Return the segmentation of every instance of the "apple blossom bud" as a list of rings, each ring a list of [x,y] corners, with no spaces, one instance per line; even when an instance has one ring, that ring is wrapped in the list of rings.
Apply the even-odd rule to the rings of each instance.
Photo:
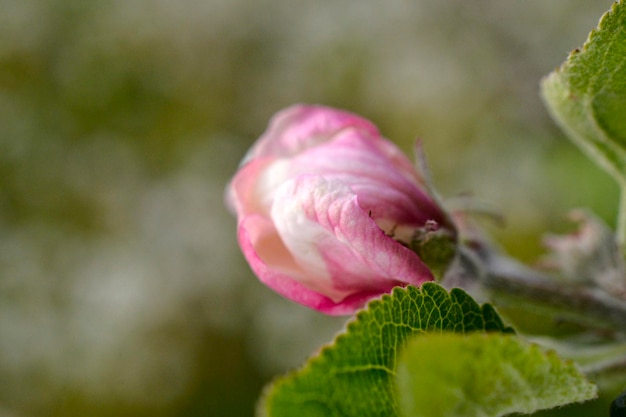
[[[424,179],[400,150],[384,138],[372,123],[351,113],[321,106],[296,105],[281,111],[273,117],[268,128],[248,153],[227,189],[227,203],[238,219],[238,239],[245,257],[260,280],[287,298],[328,314],[351,314],[370,299],[389,292],[395,286],[418,285],[435,278],[426,258],[433,258],[439,271],[453,254],[456,243],[456,231],[450,219],[430,193]]]

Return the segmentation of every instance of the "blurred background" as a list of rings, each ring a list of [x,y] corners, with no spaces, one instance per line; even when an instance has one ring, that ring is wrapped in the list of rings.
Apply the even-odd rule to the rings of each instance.
[[[542,253],[542,234],[572,229],[565,216],[571,208],[589,207],[612,225],[617,205],[617,187],[575,149],[552,122],[540,100],[538,82],[581,43],[613,1],[565,0],[379,1],[209,0],[0,0],[0,370],[0,417],[105,416],[252,416],[261,387],[274,376],[297,365],[343,327],[345,319],[329,318],[283,300],[258,283],[244,262],[235,240],[235,221],[223,205],[223,189],[247,149],[262,132],[274,112],[295,102],[318,103],[349,109],[374,121],[386,136],[410,153],[415,139],[422,138],[436,184],[444,197],[470,195],[491,205],[506,223],[490,229],[497,242],[511,254],[531,263]],[[606,398],[594,403],[541,415],[606,415]]]

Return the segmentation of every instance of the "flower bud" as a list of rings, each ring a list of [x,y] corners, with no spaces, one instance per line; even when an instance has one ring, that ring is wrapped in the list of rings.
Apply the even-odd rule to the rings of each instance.
[[[273,117],[268,128],[248,153],[227,189],[227,202],[238,219],[238,239],[245,257],[259,279],[285,297],[325,313],[336,315],[353,313],[370,299],[389,292],[395,286],[418,285],[434,279],[433,271],[420,257],[418,247],[425,253],[436,254],[437,263],[441,261],[440,252],[449,253],[450,244],[455,242],[456,232],[449,218],[429,192],[425,180],[401,151],[383,137],[372,123],[351,113],[320,106],[295,105],[282,111]],[[432,249],[444,236],[446,251]]]

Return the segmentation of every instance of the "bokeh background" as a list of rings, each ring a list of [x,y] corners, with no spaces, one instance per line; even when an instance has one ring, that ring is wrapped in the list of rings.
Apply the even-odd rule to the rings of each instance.
[[[590,207],[611,225],[616,214],[617,190],[611,180],[582,156],[551,121],[539,97],[538,81],[563,61],[570,50],[580,45],[610,4],[611,0],[333,1],[265,0],[0,0],[0,417],[105,416],[251,416],[262,386],[275,375],[296,366],[343,327],[344,319],[326,317],[287,302],[260,285],[244,263],[235,240],[235,221],[223,206],[223,189],[246,150],[261,133],[272,113],[295,102],[318,103],[350,109],[374,121],[388,137],[410,153],[415,138],[422,138],[436,184],[444,197],[471,195],[505,217],[504,225],[489,227],[496,241],[511,254],[531,263],[542,253],[541,235],[571,229],[564,216],[574,207]],[[605,415],[606,398],[598,403],[544,415]]]

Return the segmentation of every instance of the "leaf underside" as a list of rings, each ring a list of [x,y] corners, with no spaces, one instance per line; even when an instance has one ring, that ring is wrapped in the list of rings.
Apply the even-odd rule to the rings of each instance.
[[[563,361],[553,352],[544,352],[538,346],[525,343],[519,338],[508,335],[475,333],[470,335],[446,334],[434,334],[424,338],[417,337],[408,342],[400,358],[398,368],[398,386],[400,402],[405,416],[418,417],[499,417],[515,413],[528,413],[594,398],[596,394],[596,386],[586,381],[572,361]]]
[[[573,51],[563,65],[542,80],[542,91],[543,97],[552,115],[575,143],[597,163],[604,168],[622,184],[626,184],[626,0],[618,0],[601,19],[597,28],[592,31],[582,48]]]

